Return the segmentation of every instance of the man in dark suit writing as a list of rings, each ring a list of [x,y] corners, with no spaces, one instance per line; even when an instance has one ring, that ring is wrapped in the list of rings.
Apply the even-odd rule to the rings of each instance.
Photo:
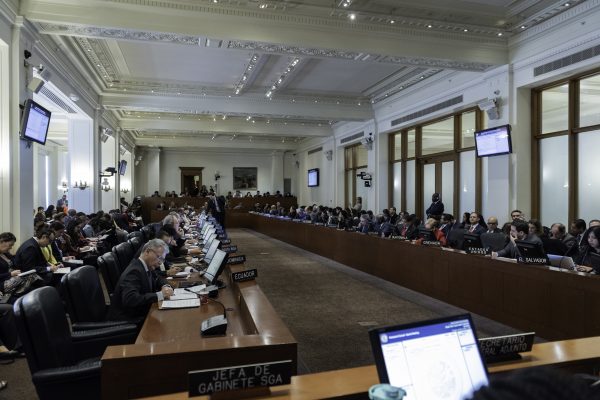
[[[160,239],[153,239],[146,243],[143,247],[139,258],[133,259],[119,279],[113,295],[109,316],[109,320],[131,320],[145,317],[151,305],[155,302],[170,298],[173,294],[173,290],[166,280],[154,272],[164,260],[168,252],[168,245]]]

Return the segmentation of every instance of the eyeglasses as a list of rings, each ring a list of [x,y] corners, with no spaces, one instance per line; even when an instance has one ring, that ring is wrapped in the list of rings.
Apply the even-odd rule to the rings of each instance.
[[[162,262],[166,261],[165,260],[165,257],[161,255],[160,255],[155,251],[153,249],[149,249],[150,251],[156,255],[158,260]]]

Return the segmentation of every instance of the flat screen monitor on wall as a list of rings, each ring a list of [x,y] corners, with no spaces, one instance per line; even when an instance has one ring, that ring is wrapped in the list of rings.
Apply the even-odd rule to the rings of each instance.
[[[121,175],[125,175],[127,166],[127,161],[125,160],[121,160],[119,164],[119,174]]]
[[[317,168],[308,170],[308,187],[318,187],[319,185],[319,170],[320,169]]]
[[[475,132],[475,136],[476,152],[478,157],[483,157],[507,154],[512,153],[511,133],[511,129],[510,125],[504,125]]]
[[[30,99],[25,102],[23,110],[20,135],[22,139],[33,141],[43,145],[45,145],[51,116],[51,112],[32,100]]]

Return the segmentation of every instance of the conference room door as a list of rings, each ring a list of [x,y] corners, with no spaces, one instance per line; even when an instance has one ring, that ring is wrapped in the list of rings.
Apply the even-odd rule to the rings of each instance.
[[[439,193],[444,206],[444,212],[452,214],[456,216],[455,206],[457,205],[457,194],[454,189],[458,187],[457,163],[455,155],[445,155],[447,156],[428,157],[420,160],[421,176],[421,204],[422,208],[418,214],[424,218],[426,217],[425,212],[431,203],[431,198],[433,193]]]

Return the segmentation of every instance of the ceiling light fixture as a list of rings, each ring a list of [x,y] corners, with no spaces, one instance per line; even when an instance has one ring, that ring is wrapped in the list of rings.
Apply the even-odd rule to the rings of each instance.
[[[233,135],[230,140],[234,140],[236,136],[236,134],[233,134]]]
[[[565,7],[569,7],[570,5],[570,3],[566,2],[568,3],[564,3],[563,6]]]
[[[259,5],[260,10],[261,9],[263,9],[267,8],[267,4],[263,3]]]
[[[348,17],[351,21],[355,21],[356,19],[356,14],[354,13],[350,13],[348,16]]]
[[[272,95],[276,92],[287,78],[290,73],[297,67],[301,60],[300,58],[293,58],[286,68],[284,72],[280,74],[276,81],[271,85],[269,90],[264,94],[267,98],[271,99]]]
[[[430,23],[429,25],[428,23],[427,28],[431,29],[433,27]]]
[[[502,32],[498,32],[497,36],[499,37],[503,36],[503,33]]]
[[[215,140],[216,136],[216,134],[213,134],[211,140]]]
[[[246,69],[237,83],[234,88],[235,95],[240,95],[248,81],[249,76],[251,76],[251,72],[255,69],[259,59],[259,55],[254,53],[250,59]]]

